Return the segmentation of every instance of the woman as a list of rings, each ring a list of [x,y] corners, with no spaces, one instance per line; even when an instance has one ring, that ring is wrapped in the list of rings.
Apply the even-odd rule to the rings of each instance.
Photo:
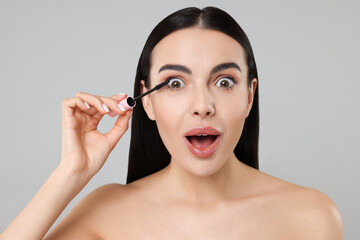
[[[104,97],[78,92],[75,97],[63,100],[63,135],[61,160],[59,165],[28,205],[1,235],[1,239],[42,239],[66,206],[101,168],[119,140],[127,130],[129,118],[133,113],[127,185],[111,184],[100,187],[86,196],[44,239],[258,239],[342,239],[341,217],[333,201],[324,194],[316,190],[296,185],[271,176],[258,170],[258,137],[259,121],[258,98],[258,79],[256,66],[250,43],[240,26],[225,12],[216,8],[208,7],[203,9],[191,8],[182,9],[170,15],[158,24],[148,38],[140,58],[135,81],[134,96],[138,96],[164,81],[170,80],[166,86],[143,97],[133,110],[125,110],[117,104],[128,96],[122,95]],[[119,116],[113,128],[104,135],[95,129],[105,114]]]

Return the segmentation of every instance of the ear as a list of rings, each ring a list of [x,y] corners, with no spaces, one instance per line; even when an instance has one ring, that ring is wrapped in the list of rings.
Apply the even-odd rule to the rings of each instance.
[[[141,98],[143,107],[149,118],[154,121],[155,119],[155,115],[153,109],[151,100],[150,95],[150,94],[147,95]],[[145,82],[144,80],[140,80],[140,90],[141,94],[146,92],[148,90],[145,86]]]
[[[254,96],[257,85],[257,79],[255,78],[253,78],[250,84],[248,94],[248,98],[247,111],[247,116],[246,114],[247,118],[251,110],[253,104]]]

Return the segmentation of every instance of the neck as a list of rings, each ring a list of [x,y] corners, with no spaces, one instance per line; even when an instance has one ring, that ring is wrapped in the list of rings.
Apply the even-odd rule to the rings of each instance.
[[[170,194],[177,199],[181,199],[192,203],[201,204],[209,204],[221,202],[234,197],[239,194],[239,191],[245,183],[246,166],[238,160],[233,153],[226,161],[220,169],[218,169],[213,173],[208,172],[205,174],[204,172],[197,174],[182,167],[175,159],[171,159],[170,163],[164,170],[164,181]],[[198,169],[202,171],[208,167],[214,167],[209,160],[195,160],[198,161],[204,161],[202,162],[198,162],[192,166],[194,170]]]

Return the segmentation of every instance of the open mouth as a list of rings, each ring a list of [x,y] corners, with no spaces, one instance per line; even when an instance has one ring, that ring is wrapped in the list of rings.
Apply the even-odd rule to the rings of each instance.
[[[210,146],[216,139],[219,135],[211,135],[201,134],[203,135],[186,136],[186,137],[191,144],[199,148],[205,148]]]
[[[214,154],[219,144],[221,138],[219,137],[222,135],[205,135],[201,134],[203,135],[186,136],[185,140],[185,144],[186,144],[191,153],[200,158],[207,158]]]

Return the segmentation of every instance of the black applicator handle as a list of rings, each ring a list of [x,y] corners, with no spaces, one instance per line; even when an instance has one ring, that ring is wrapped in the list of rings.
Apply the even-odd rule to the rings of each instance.
[[[167,84],[168,84],[171,79],[169,79],[163,82],[164,83],[159,84],[150,90],[134,98],[130,97],[126,97],[128,98],[122,100],[120,103],[123,107],[127,110],[136,106],[136,100],[138,100],[142,98],[144,96],[152,92],[161,88]]]

